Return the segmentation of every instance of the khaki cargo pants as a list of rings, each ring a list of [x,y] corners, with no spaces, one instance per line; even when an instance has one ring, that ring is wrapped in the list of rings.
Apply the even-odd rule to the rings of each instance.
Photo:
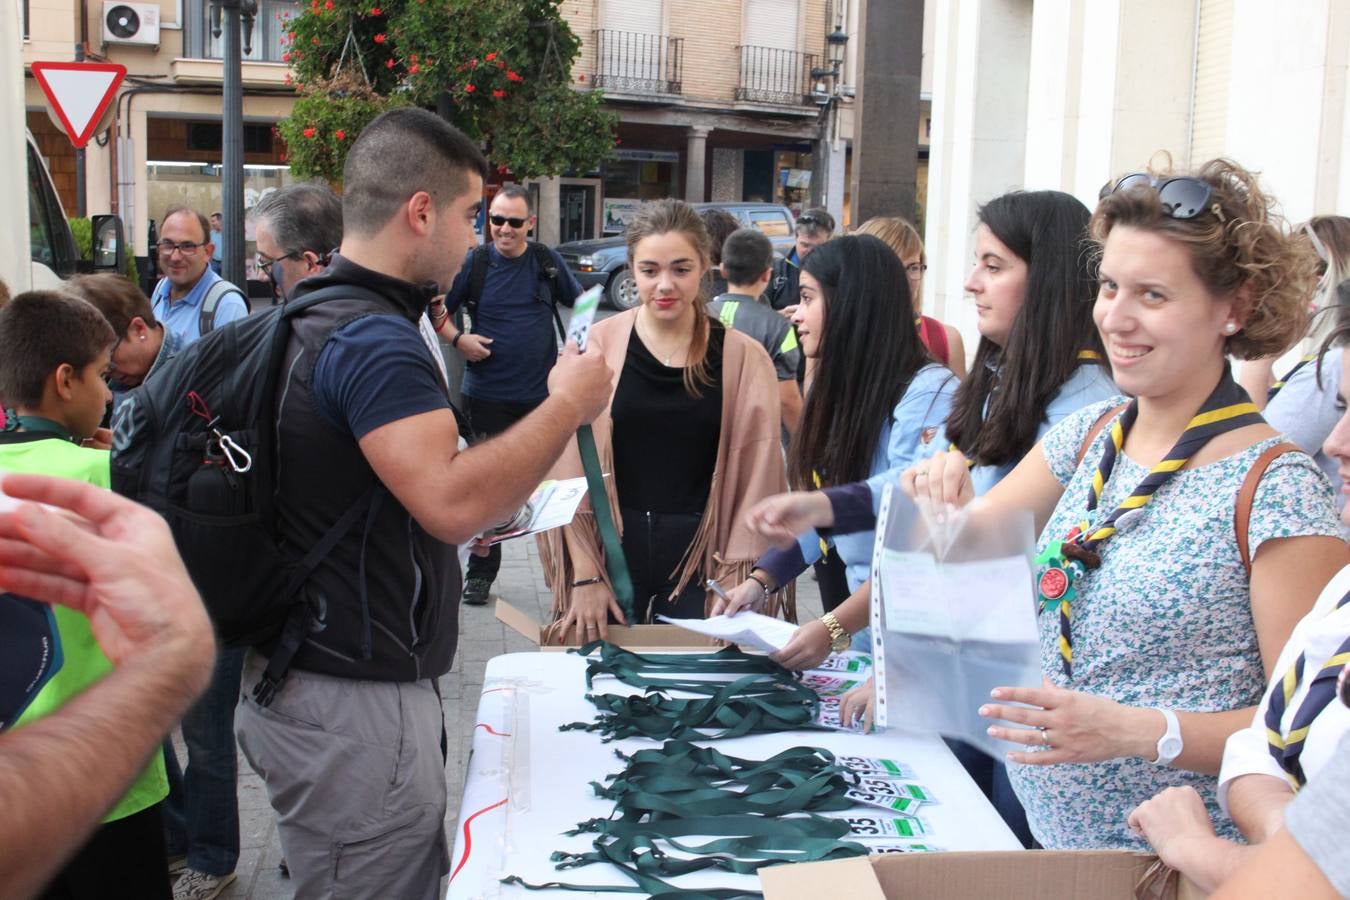
[[[298,900],[384,897],[405,900],[435,900],[450,861],[443,825],[448,802],[440,743],[442,710],[431,680],[407,683],[347,680],[292,669],[270,706],[260,707],[249,696],[267,663],[265,657],[251,650],[244,663],[243,694],[236,714],[236,735],[246,758],[265,783],[278,820],[279,837]]]

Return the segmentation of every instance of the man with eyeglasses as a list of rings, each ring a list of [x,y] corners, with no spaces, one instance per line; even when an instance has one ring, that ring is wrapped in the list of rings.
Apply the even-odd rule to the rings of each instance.
[[[518,185],[507,185],[496,194],[489,207],[490,242],[471,252],[445,299],[446,313],[431,314],[441,336],[467,360],[462,392],[475,443],[501,433],[533,411],[548,395],[547,380],[558,354],[560,325],[557,304],[571,307],[582,289],[556,251],[526,239],[536,223],[529,191]],[[486,556],[472,556],[468,566],[462,602],[469,605],[485,605],[500,566],[501,545],[494,545]],[[459,331],[451,314],[463,307],[468,314],[463,332]]]
[[[832,237],[835,229],[835,222],[831,214],[823,208],[811,208],[806,210],[797,218],[795,226],[795,245],[790,255],[775,262],[774,272],[766,295],[773,309],[783,312],[797,304],[800,269],[801,264],[809,253]]]
[[[249,311],[245,295],[238,287],[224,280],[211,269],[210,262],[215,247],[210,239],[210,226],[206,216],[188,207],[178,206],[167,211],[160,229],[157,247],[159,266],[164,275],[154,290],[151,300],[155,318],[176,334],[186,347],[211,330],[246,315]]]
[[[283,302],[290,297],[296,285],[303,279],[323,272],[342,239],[342,218],[341,201],[327,185],[308,182],[289,185],[266,194],[253,209],[257,266],[271,282],[275,299]]]

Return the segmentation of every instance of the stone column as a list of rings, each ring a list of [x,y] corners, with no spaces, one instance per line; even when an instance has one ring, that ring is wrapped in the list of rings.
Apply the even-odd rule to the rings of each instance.
[[[538,223],[536,227],[535,240],[549,246],[554,246],[560,242],[561,230],[561,221],[560,182],[558,177],[535,179],[539,187],[539,197],[537,213]]]
[[[685,200],[692,203],[703,202],[707,199],[705,191],[706,175],[707,139],[711,129],[706,127],[691,126],[687,138],[685,192]]]
[[[919,120],[924,0],[864,0],[857,35],[858,78],[853,146],[852,195],[857,223],[877,215],[915,217],[918,139],[916,125]]]

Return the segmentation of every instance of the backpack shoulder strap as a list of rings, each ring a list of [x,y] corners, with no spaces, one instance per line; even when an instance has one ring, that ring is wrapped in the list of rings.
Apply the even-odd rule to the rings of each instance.
[[[557,262],[548,247],[541,243],[535,242],[529,242],[529,246],[534,254],[539,278],[548,282],[550,287],[551,308],[555,325],[560,341],[566,341],[566,331],[562,323],[560,313],[558,308],[561,303],[562,280],[559,276],[559,272]]]
[[[205,295],[199,315],[199,331],[202,336],[215,329],[215,317],[221,300],[230,293],[238,294],[244,302],[247,311],[248,307],[247,298],[239,288],[227,281],[221,279],[212,284]]]
[[[1252,566],[1249,541],[1249,527],[1255,496],[1261,480],[1271,463],[1279,457],[1287,453],[1303,453],[1302,449],[1290,442],[1285,441],[1270,447],[1257,458],[1248,471],[1238,492],[1234,518],[1235,534],[1239,551],[1245,570],[1250,578]]]
[[[1102,413],[1087,432],[1079,449],[1076,460],[1076,466],[1081,465],[1092,443],[1105,427],[1108,422],[1125,409],[1128,403],[1124,403],[1108,409]]]
[[[467,294],[462,307],[472,319],[476,319],[479,304],[485,285],[489,262],[488,243],[484,243],[473,251],[473,258]]]

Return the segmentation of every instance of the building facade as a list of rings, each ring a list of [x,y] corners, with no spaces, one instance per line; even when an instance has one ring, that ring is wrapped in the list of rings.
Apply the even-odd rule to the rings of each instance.
[[[84,41],[89,58],[123,64],[129,71],[107,120],[107,140],[102,132],[86,148],[86,208],[92,213],[111,211],[120,215],[136,256],[146,258],[151,228],[174,205],[187,204],[208,213],[220,209],[222,46],[212,33],[208,0],[153,0],[141,4],[111,0],[23,0],[24,62],[73,60],[76,45]],[[289,181],[284,145],[273,131],[274,123],[288,114],[295,98],[287,83],[287,65],[281,61],[283,21],[299,12],[296,0],[261,0],[249,51],[243,65],[247,207],[265,191]],[[68,215],[76,211],[75,155],[70,143],[50,119],[41,90],[31,76],[24,80],[28,125],[50,167]],[[245,261],[252,277],[254,257],[250,230]]]
[[[1292,224],[1317,214],[1350,212],[1350,0],[1309,0],[1294,4],[1239,0],[948,0],[933,7],[933,128],[925,236],[930,264],[925,309],[959,326],[969,341],[976,335],[974,310],[963,299],[962,285],[971,264],[977,205],[1011,189],[1059,189],[1073,194],[1092,208],[1104,183],[1152,164],[1185,168],[1224,155],[1258,172]]]

